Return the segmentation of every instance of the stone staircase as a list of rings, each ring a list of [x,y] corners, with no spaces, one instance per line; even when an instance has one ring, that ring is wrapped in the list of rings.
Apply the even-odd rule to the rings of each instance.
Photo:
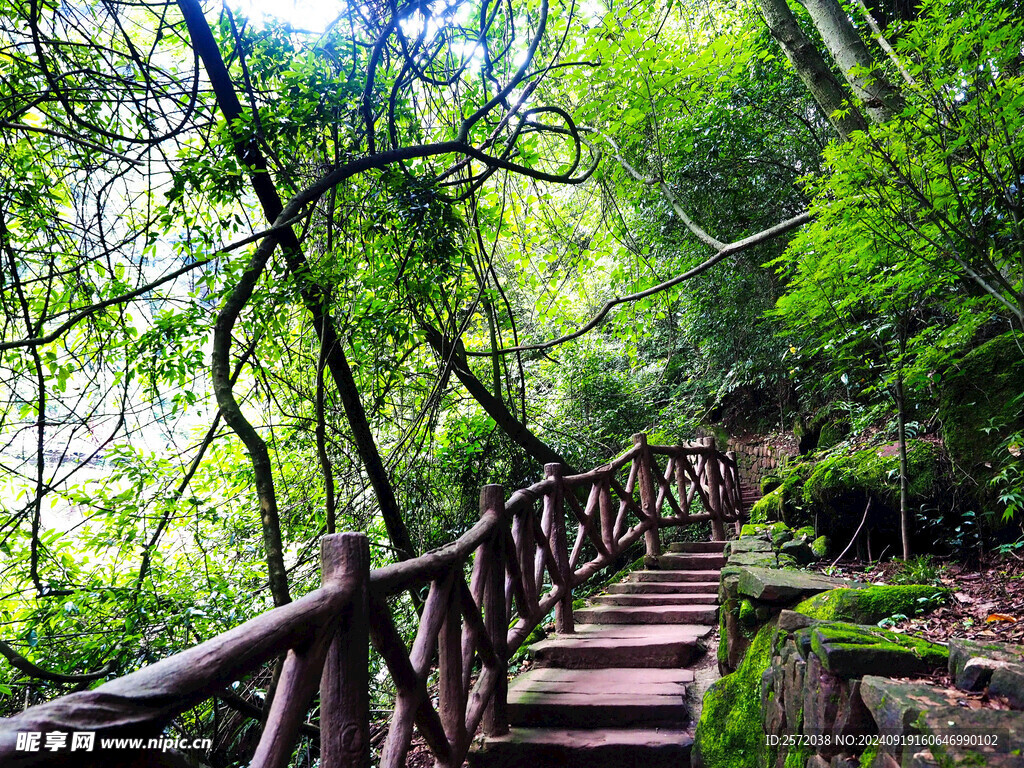
[[[695,679],[689,666],[706,652],[700,641],[710,635],[717,621],[717,595],[724,542],[702,542],[670,545],[669,552],[657,558],[658,569],[635,572],[591,601],[593,606],[575,611],[576,633],[553,636],[530,647],[535,666],[512,681],[508,692],[509,734],[488,737],[468,755],[470,768],[688,768],[692,729],[686,689]]]
[[[763,496],[759,485],[750,485],[741,483],[740,488],[740,499],[741,505],[745,519],[749,519],[751,509],[756,502],[760,500]]]

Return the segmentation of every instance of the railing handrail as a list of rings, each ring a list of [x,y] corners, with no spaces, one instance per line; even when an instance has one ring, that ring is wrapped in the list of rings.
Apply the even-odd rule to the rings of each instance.
[[[649,446],[643,434],[634,436],[634,445],[605,465],[574,475],[561,475],[561,465],[546,465],[546,478],[504,499],[500,485],[482,489],[480,520],[454,541],[416,558],[369,570],[368,540],[360,533],[335,534],[322,539],[323,586],[287,605],[275,608],[200,644],[90,690],[73,693],[32,707],[0,723],[0,764],[26,766],[53,760],[49,753],[18,751],[18,732],[91,731],[102,737],[158,731],[170,720],[282,654],[287,653],[253,766],[284,766],[312,695],[321,688],[321,722],[338,721],[321,730],[321,766],[366,766],[369,759],[366,635],[385,659],[400,695],[381,766],[402,764],[414,720],[441,765],[460,766],[478,725],[491,734],[508,729],[504,709],[505,663],[535,627],[554,607],[558,632],[572,632],[572,592],[643,535],[649,555],[660,555],[659,529],[710,519],[715,539],[724,538],[724,522],[740,523],[739,487],[735,458],[717,451],[711,438],[687,445]],[[387,611],[386,598],[428,584],[430,588],[413,648],[408,652]],[[440,667],[441,702],[437,712],[425,699],[426,678],[436,653]],[[565,506],[577,522],[575,545],[570,549],[566,537]],[[581,565],[578,561],[588,543],[598,554]],[[475,552],[472,582],[467,585],[463,571]],[[591,485],[585,505],[571,491]],[[471,688],[474,654],[481,664],[479,678]],[[632,468],[624,486],[615,476],[627,464]],[[519,608],[519,620],[508,628],[513,606]],[[698,499],[706,512],[689,514]],[[663,472],[654,456],[668,458]],[[534,508],[537,501],[544,501],[540,519]],[[662,515],[666,503],[677,513]],[[630,525],[630,512],[640,521]]]

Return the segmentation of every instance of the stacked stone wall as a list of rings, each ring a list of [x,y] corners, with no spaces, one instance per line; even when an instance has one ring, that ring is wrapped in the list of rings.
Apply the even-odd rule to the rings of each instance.
[[[984,765],[990,768],[1024,768],[1024,651],[1021,647],[951,638],[947,646],[878,627],[878,619],[897,612],[905,613],[935,586],[876,586],[830,579],[794,568],[796,552],[784,555],[779,544],[781,529],[745,525],[744,535],[729,544],[720,590],[722,607],[719,667],[727,675],[707,689],[694,744],[692,768],[937,768]],[[964,706],[963,692],[981,692],[1000,701],[995,708],[975,709]],[[944,688],[929,681],[946,672],[955,688]]]
[[[732,438],[727,443],[727,450],[736,452],[741,484],[747,487],[758,488],[763,477],[776,469],[796,453],[794,449],[784,446],[777,445],[764,441],[746,442]]]

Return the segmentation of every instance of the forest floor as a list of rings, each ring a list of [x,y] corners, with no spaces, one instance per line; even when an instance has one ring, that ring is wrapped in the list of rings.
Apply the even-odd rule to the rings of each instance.
[[[1002,555],[991,554],[972,565],[956,561],[937,562],[936,586],[948,588],[952,594],[946,604],[925,615],[897,620],[890,629],[922,636],[932,641],[945,643],[949,637],[964,637],[981,641],[1024,643],[1024,558],[1014,554]],[[891,584],[899,569],[898,563],[890,561],[882,564],[840,564],[830,571],[833,575],[874,584]]]
[[[1015,554],[1003,555],[992,554],[973,565],[952,561],[939,564],[936,585],[950,589],[951,597],[945,604],[925,615],[900,619],[887,628],[893,631],[921,636],[931,641],[946,644],[951,637],[966,638],[983,642],[998,642],[1016,644],[1024,643],[1024,559]],[[957,689],[948,673],[943,671],[932,676],[908,678],[907,682],[926,684],[935,692],[948,698],[951,705],[972,709],[1012,709],[1005,699],[989,696],[987,691],[967,692]],[[889,584],[898,570],[898,563],[891,562],[883,564],[848,564],[837,566],[831,574],[874,584]]]

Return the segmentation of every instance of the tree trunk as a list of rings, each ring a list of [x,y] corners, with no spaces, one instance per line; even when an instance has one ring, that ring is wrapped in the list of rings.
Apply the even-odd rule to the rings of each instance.
[[[905,394],[902,369],[897,372],[897,377],[894,389],[894,396],[897,408],[900,494],[900,514],[903,555],[904,561],[910,557],[910,532],[909,488],[907,446],[905,400]]]
[[[770,32],[826,117],[841,138],[847,139],[852,132],[867,129],[867,123],[856,107],[852,104],[840,81],[836,78],[816,47],[806,36],[785,0],[757,0],[757,6]]]
[[[798,0],[807,10],[826,47],[859,101],[863,103],[870,120],[877,124],[885,122],[902,109],[902,99],[898,91],[883,75],[876,65],[865,44],[846,13],[836,0]]]
[[[378,451],[346,357],[328,312],[328,304],[323,290],[299,276],[303,303],[312,316],[313,323],[352,430],[357,450],[377,499],[389,538],[400,559],[412,558],[415,552],[389,478]],[[232,124],[242,116],[242,108],[230,76],[202,10],[197,0],[177,0],[184,16],[194,48],[202,60],[216,96],[218,104],[228,123]],[[249,179],[269,223],[273,224],[284,208],[257,141],[254,137],[251,141],[236,141],[235,151],[244,164],[252,168]],[[276,236],[281,246],[289,272],[294,276],[305,273],[307,264],[299,240],[290,226],[279,231]]]

